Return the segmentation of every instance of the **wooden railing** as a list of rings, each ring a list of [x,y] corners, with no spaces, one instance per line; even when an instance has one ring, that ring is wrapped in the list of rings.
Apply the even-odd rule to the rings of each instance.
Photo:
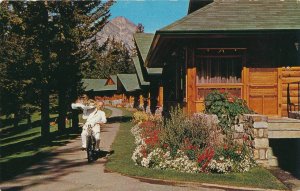
[[[288,117],[292,116],[291,115],[291,112],[296,111],[300,112],[300,81],[298,82],[294,82],[288,83],[287,90],[287,107]],[[290,84],[296,84],[297,88],[297,103],[293,103],[291,100],[290,88]]]

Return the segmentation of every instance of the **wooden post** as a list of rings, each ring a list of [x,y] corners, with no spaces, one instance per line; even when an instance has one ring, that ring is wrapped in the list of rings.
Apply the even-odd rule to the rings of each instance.
[[[187,49],[187,53],[186,51],[187,57],[187,78],[187,108],[188,114],[194,113],[195,111],[195,104],[196,84],[196,69],[194,63],[195,56],[194,53],[194,49]]]
[[[243,80],[242,78],[243,84],[243,97],[242,97],[246,102],[249,107],[249,94],[248,90],[249,82],[249,68],[245,67],[243,67]]]
[[[278,91],[278,116],[280,116],[281,118],[282,114],[282,68],[280,68],[282,67],[278,68],[278,82],[277,84],[279,85],[277,85],[278,89],[277,87]]]

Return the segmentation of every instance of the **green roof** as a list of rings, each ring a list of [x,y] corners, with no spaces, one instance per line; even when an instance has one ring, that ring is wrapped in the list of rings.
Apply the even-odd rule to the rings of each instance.
[[[226,1],[222,0],[215,0],[214,2],[196,11],[173,23],[159,30],[158,32],[187,32],[232,31],[240,31],[263,30],[281,30],[287,29],[291,30],[300,29],[300,2],[297,0],[252,0],[230,0]]]
[[[85,91],[116,91],[117,89],[117,85],[105,85],[105,84],[107,80],[108,79],[82,79],[83,85]]]
[[[132,58],[133,60],[136,71],[138,77],[141,85],[146,86],[150,84],[150,83],[145,81],[143,73],[141,64],[138,57],[134,57]]]
[[[137,46],[137,48],[140,53],[143,60],[144,61],[145,61],[149,50],[154,36],[154,34],[146,33],[135,33],[134,36],[135,41]]]
[[[149,75],[161,75],[162,73],[162,68],[147,68],[147,71]]]
[[[136,33],[135,32],[134,37],[137,47],[138,50],[142,59],[143,63],[140,63],[140,60],[137,58],[133,58],[134,63],[137,64],[139,63],[140,66],[143,67],[148,53],[151,46],[152,41],[154,36],[154,34],[146,33]],[[162,74],[162,68],[146,68],[148,74],[151,75],[158,75]],[[137,72],[138,74],[139,79],[141,80],[139,72]],[[140,70],[142,71],[142,69]],[[140,73],[142,74],[144,73]],[[144,77],[143,78],[144,80]]]
[[[138,83],[137,75],[135,74],[117,74],[117,77],[123,86],[125,88],[126,92],[130,92],[138,90],[140,90],[139,81]]]

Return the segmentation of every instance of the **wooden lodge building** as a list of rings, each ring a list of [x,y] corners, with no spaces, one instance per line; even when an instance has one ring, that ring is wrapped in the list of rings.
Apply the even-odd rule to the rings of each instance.
[[[136,47],[137,51],[137,55],[136,56],[132,58],[134,63],[139,82],[140,85],[143,93],[142,92],[142,97],[139,99],[147,98],[148,100],[148,104],[150,107],[152,113],[154,113],[157,107],[162,107],[163,105],[163,91],[161,77],[162,72],[162,68],[151,68],[145,67],[145,63],[146,57],[149,51],[150,46],[154,36],[154,34],[144,33],[137,33],[135,34],[134,35],[134,40]]]
[[[137,52],[136,56],[132,58],[134,65],[135,69],[135,73],[131,74],[123,74],[111,75],[106,79],[84,79],[82,80],[85,93],[90,97],[98,99],[113,101],[116,100],[122,100],[123,105],[128,104],[136,108],[142,106],[144,107],[151,106],[151,111],[153,112],[156,110],[157,106],[161,107],[163,101],[162,97],[162,93],[161,78],[162,68],[147,68],[143,65],[145,60],[153,39],[154,34],[139,33],[134,35],[135,44],[137,48]]]
[[[140,62],[144,62],[146,68],[163,68],[162,77],[164,110],[168,110],[172,106],[180,104],[190,113],[204,111],[204,97],[212,90],[224,90],[234,95],[244,99],[251,108],[258,113],[271,116],[287,116],[287,102],[292,102],[299,108],[299,85],[290,83],[300,81],[300,2],[296,0],[260,0],[256,1],[250,0],[217,0],[213,1],[203,0],[190,0],[188,15],[181,19],[157,31],[154,36],[148,53],[140,53]],[[290,91],[286,93],[288,85]]]

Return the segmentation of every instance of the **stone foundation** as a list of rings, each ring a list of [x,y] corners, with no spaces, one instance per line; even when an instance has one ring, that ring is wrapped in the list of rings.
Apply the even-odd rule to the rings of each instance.
[[[245,114],[237,118],[237,122],[235,126],[234,127],[234,133],[233,137],[236,143],[238,144],[242,144],[246,143],[253,151],[254,158],[258,164],[261,164],[262,166],[269,167],[268,158],[269,141],[268,136],[268,117],[263,115],[253,114]]]

